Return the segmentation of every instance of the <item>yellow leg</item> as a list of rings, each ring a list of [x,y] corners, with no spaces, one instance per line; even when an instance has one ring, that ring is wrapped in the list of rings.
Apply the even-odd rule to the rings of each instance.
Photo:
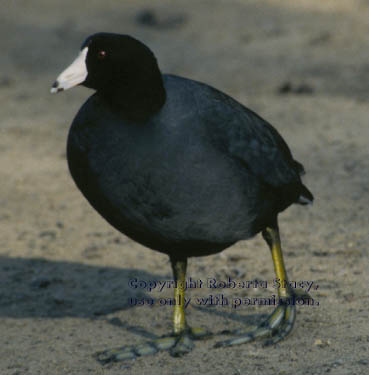
[[[278,294],[280,298],[285,298],[289,295],[287,287],[288,283],[288,280],[283,258],[279,233],[278,229],[269,227],[267,227],[263,233],[263,235],[271,250],[275,271],[276,276],[281,286],[278,290]]]
[[[185,281],[187,264],[187,260],[180,260],[171,258],[171,262],[173,271],[174,279],[176,283],[174,289],[174,303],[173,326],[173,332],[171,335],[133,346],[126,346],[97,353],[96,357],[98,361],[105,364],[114,361],[121,361],[134,359],[140,356],[152,355],[164,350],[169,350],[170,354],[175,357],[181,356],[191,351],[194,347],[193,340],[200,340],[209,337],[210,333],[201,328],[192,328],[188,327],[185,317]]]
[[[186,328],[186,323],[184,306],[185,296],[185,280],[187,264],[187,260],[183,260],[179,261],[172,261],[173,273],[176,284],[174,290],[174,302],[173,325],[173,332],[176,336],[183,332]]]
[[[259,338],[270,338],[265,344],[274,344],[286,337],[292,330],[296,315],[296,308],[294,303],[290,301],[295,293],[288,287],[288,279],[283,259],[280,238],[277,223],[275,221],[275,225],[266,227],[262,233],[263,237],[268,244],[270,248],[274,265],[276,276],[280,284],[278,291],[279,299],[279,304],[269,317],[253,331],[249,332],[235,332],[239,337],[223,341],[216,343],[215,347],[223,347],[237,345],[253,341]]]
[[[170,354],[175,357],[181,356],[191,351],[194,346],[192,339],[191,329],[187,327],[185,316],[184,304],[185,292],[185,280],[187,264],[187,259],[183,260],[173,259],[171,257],[171,262],[173,271],[174,279],[176,283],[174,290],[174,298],[173,329],[173,333],[177,338],[175,345],[170,350]]]

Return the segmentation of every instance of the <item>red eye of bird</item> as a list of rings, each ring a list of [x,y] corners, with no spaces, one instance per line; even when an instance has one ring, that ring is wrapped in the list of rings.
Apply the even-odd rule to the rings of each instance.
[[[97,55],[98,59],[102,60],[103,59],[106,57],[106,51],[102,50],[100,50]]]

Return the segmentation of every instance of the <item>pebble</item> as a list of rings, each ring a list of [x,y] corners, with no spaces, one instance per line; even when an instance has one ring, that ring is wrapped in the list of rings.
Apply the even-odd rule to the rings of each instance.
[[[314,342],[314,346],[318,346],[323,348],[324,347],[330,346],[331,344],[331,343],[330,339],[325,340],[323,339],[316,339]]]

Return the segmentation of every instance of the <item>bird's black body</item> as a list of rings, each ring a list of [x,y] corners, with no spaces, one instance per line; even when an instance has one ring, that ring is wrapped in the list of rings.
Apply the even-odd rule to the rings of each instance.
[[[296,316],[295,303],[289,303],[297,294],[289,287],[287,274],[283,259],[277,219],[277,215],[293,203],[308,204],[314,197],[302,183],[300,177],[304,170],[301,164],[294,160],[287,145],[277,131],[266,121],[225,94],[205,84],[171,75],[162,75],[153,54],[147,46],[130,36],[106,33],[98,33],[87,38],[74,62],[58,76],[50,91],[58,92],[80,84],[96,90],[79,111],[71,127],[68,139],[67,154],[70,171],[78,187],[94,208],[115,228],[143,245],[169,255],[174,277],[173,335],[141,345],[126,347],[100,353],[98,357],[101,362],[123,360],[167,350],[174,356],[180,356],[192,350],[194,340],[204,338],[205,330],[193,329],[187,324],[184,305],[187,258],[219,252],[240,240],[247,239],[261,232],[271,251],[276,277],[282,285],[278,290],[279,304],[270,316],[257,328],[251,332],[242,333],[236,338],[216,343],[216,347],[232,346],[269,336],[268,344],[277,343],[291,332]]]
[[[150,248],[180,258],[216,253],[239,241],[255,235],[276,219],[278,213],[293,203],[298,203],[301,198],[312,199],[311,193],[301,184],[300,175],[303,170],[302,166],[293,160],[289,148],[274,128],[257,115],[226,95],[204,84],[171,75],[163,75],[166,100],[161,109],[147,119],[136,121],[129,118],[98,93],[89,98],[77,115],[72,125],[68,140],[67,155],[71,173],[77,185],[92,206],[114,227],[136,241]]]

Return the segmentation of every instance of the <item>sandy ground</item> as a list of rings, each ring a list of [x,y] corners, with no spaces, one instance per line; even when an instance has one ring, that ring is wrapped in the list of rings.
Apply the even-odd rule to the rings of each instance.
[[[369,284],[368,261],[369,174],[368,153],[369,127],[369,2],[365,0],[277,0],[137,1],[27,0],[3,1],[0,13],[1,56],[0,61],[0,225],[0,375],[41,374],[183,374],[196,373],[229,374],[369,374]],[[163,306],[131,306],[128,298],[170,298],[171,289],[159,292],[130,288],[129,279],[163,280],[172,278],[167,257],[144,248],[117,232],[99,217],[79,193],[69,175],[65,158],[65,143],[69,125],[78,109],[91,92],[82,87],[52,97],[48,90],[55,78],[72,60],[85,37],[97,30],[131,34],[147,43],[155,52],[163,71],[201,80],[228,93],[269,120],[287,140],[297,160],[303,162],[307,171],[305,181],[317,199],[312,207],[292,207],[279,217],[289,279],[315,281],[311,293],[319,305],[299,307],[295,329],[288,339],[275,346],[264,348],[261,342],[225,349],[212,349],[219,337],[197,343],[194,351],[185,357],[175,360],[166,352],[128,362],[102,365],[93,358],[94,353],[108,348],[137,343],[168,333],[171,327],[171,308]],[[194,289],[187,293],[196,302],[196,297],[223,294],[226,298],[268,297],[276,292],[271,286],[274,275],[269,252],[263,240],[259,237],[239,244],[218,255],[190,260],[188,276],[198,279],[268,280],[270,288]],[[201,307],[193,301],[186,310],[191,325],[209,328],[214,332],[252,326],[260,322],[272,309],[267,306],[212,306]]]

